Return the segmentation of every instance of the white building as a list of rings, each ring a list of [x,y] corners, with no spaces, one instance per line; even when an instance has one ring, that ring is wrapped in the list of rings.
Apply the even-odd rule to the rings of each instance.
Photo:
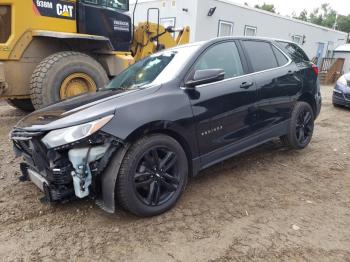
[[[347,33],[334,30],[280,15],[238,4],[228,0],[140,0],[135,12],[135,23],[147,20],[147,12],[148,8],[159,8],[160,12],[160,23],[166,26],[170,25],[177,27],[190,26],[191,30],[191,42],[196,41],[207,40],[219,36],[240,36],[244,35],[251,36],[268,37],[282,39],[291,40],[301,45],[310,58],[331,56],[334,49],[340,45],[345,44],[348,37]],[[157,14],[156,10],[150,10],[150,19],[153,23],[157,21]],[[130,12],[133,13],[133,5],[131,5]]]
[[[343,69],[344,73],[350,73],[350,44],[346,44],[338,47],[334,50],[334,58],[345,58],[345,61]]]

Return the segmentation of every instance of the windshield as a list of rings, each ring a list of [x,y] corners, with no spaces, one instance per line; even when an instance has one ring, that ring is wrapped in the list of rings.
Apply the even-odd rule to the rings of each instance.
[[[165,51],[152,55],[135,63],[113,79],[106,87],[106,89],[132,89],[144,87],[150,84],[160,84],[164,82],[173,79],[182,68],[185,63],[190,59],[195,50],[197,50],[198,46],[188,46]]]
[[[83,2],[90,4],[102,6],[112,8],[114,9],[129,10],[129,0],[83,0]]]

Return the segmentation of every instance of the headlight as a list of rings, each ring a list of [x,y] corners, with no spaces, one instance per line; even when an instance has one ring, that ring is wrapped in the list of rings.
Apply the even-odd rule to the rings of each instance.
[[[348,86],[348,82],[344,75],[342,76],[338,79],[337,83],[343,85],[344,86]]]
[[[112,114],[101,119],[91,122],[79,125],[61,129],[54,130],[45,135],[42,141],[48,148],[53,148],[68,144],[82,139],[87,137],[93,134],[99,130],[109,122],[113,118]]]

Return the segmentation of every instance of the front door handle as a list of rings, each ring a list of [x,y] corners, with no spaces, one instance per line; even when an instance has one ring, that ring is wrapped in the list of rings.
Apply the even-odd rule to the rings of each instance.
[[[252,82],[243,82],[240,86],[240,88],[244,89],[248,89],[255,84]]]

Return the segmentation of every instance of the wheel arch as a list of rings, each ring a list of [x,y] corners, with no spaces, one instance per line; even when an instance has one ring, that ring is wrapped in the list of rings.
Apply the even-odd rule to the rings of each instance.
[[[189,168],[189,175],[195,174],[193,168],[192,157],[193,153],[189,144],[179,130],[175,128],[175,124],[170,127],[168,126],[170,125],[169,121],[155,121],[150,123],[145,124],[132,132],[123,140],[123,146],[116,151],[113,157],[117,159],[118,172],[114,173],[109,173],[104,170],[101,177],[101,191],[102,193],[101,198],[96,201],[97,205],[107,212],[111,213],[115,212],[116,197],[115,190],[116,183],[122,161],[132,145],[134,143],[139,139],[145,136],[155,134],[162,134],[167,135],[171,137],[177,141],[182,147],[185,151],[188,162]],[[107,169],[110,167],[108,165]]]
[[[311,107],[313,111],[315,117],[317,114],[317,109],[315,97],[311,94],[309,93],[305,93],[301,95],[297,101],[301,102],[305,102],[309,104]]]
[[[128,135],[124,142],[132,144],[133,143],[142,137],[149,135],[156,134],[163,134],[171,137],[177,141],[181,146],[185,152],[187,159],[189,167],[190,175],[193,175],[193,165],[192,161],[193,157],[193,150],[188,142],[185,137],[181,134],[181,130],[178,126],[173,123],[169,123],[168,121],[156,121],[154,122],[148,123],[138,128]]]

